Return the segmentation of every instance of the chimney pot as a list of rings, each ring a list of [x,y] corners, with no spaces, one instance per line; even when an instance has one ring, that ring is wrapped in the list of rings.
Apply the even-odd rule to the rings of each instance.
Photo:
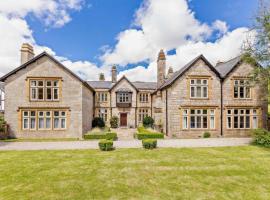
[[[105,81],[105,77],[104,73],[100,73],[99,76],[99,81]]]

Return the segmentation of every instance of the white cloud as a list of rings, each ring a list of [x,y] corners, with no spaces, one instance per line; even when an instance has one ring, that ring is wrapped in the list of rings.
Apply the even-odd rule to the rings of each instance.
[[[29,14],[32,14],[45,23],[46,26],[60,27],[67,23],[71,20],[70,16],[68,12],[71,10],[80,10],[84,0],[42,0],[2,0],[0,3],[0,14],[1,14],[9,18],[23,18]]]

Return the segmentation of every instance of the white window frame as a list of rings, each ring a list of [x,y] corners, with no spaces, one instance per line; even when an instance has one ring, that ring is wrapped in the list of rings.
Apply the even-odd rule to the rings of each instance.
[[[30,90],[29,88],[30,96],[30,100],[33,101],[59,101],[60,90],[59,81],[61,80],[43,79],[30,79]],[[39,98],[39,91],[42,90],[42,94],[43,98]],[[48,96],[48,89],[50,89],[51,98],[47,98]],[[34,97],[33,93],[34,94],[33,92],[35,92],[36,96]],[[39,83],[42,83],[42,85],[39,85]],[[56,94],[55,92],[56,90]],[[51,84],[48,84],[49,83]]]
[[[258,128],[258,120],[257,109],[243,108],[236,108],[232,109],[227,109],[226,114],[226,125],[227,129],[240,129],[247,130],[251,129]],[[257,122],[257,127],[254,127],[254,118]],[[241,119],[243,119],[243,127],[241,127]],[[232,126],[229,126],[229,119],[230,117],[231,125]],[[235,119],[237,119],[237,121],[235,124]],[[235,127],[235,125],[237,122],[237,127]],[[247,124],[247,121],[249,123]]]
[[[196,99],[206,99],[208,98],[208,94],[209,90],[208,92],[209,83],[208,79],[190,79],[190,98],[193,99],[193,98]],[[201,91],[200,95],[198,95],[198,88],[200,88],[200,92]],[[206,96],[204,96],[204,89],[206,89]],[[192,94],[192,89],[194,92],[194,97]]]
[[[108,118],[108,110],[104,108],[100,108],[98,111],[98,116],[104,120],[104,122],[107,122]]]
[[[208,121],[208,111],[207,109],[190,109],[190,115],[189,119],[190,117],[189,123],[190,129],[206,129],[204,130],[208,129],[209,126]],[[207,126],[205,128],[204,125],[204,118],[206,117]],[[194,117],[194,127],[191,126],[192,121],[192,117]],[[199,120],[200,118],[200,122],[198,123],[198,118]],[[194,114],[191,112],[194,110]],[[198,125],[199,123],[200,125],[200,127],[198,127]],[[206,111],[206,113],[203,112]]]
[[[233,95],[234,99],[251,99],[251,88],[248,80],[244,79],[236,79],[238,80],[233,80],[234,87],[233,88]],[[243,97],[241,97],[241,88],[243,91]],[[248,95],[249,93],[249,97]]]
[[[138,121],[141,122],[143,122],[143,119],[148,116],[149,116],[149,109],[143,108],[145,109],[139,109],[139,117]]]
[[[149,101],[149,94],[147,93],[140,93],[140,102],[143,103],[148,103]]]
[[[189,110],[188,109],[184,109],[182,114],[183,118],[182,123],[182,128],[184,129],[188,129],[189,125],[188,127],[189,122],[188,117],[189,119],[188,114]]]
[[[107,96],[109,95],[105,92],[98,92],[97,96],[98,94],[98,102],[107,102],[108,98]]]

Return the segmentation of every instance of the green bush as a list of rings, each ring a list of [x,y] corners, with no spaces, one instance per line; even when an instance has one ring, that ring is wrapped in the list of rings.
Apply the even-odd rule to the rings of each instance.
[[[154,123],[154,119],[152,117],[148,116],[146,116],[143,120],[143,126],[146,127],[153,127]]]
[[[253,143],[256,145],[267,147],[269,148],[270,146],[270,132],[266,131],[268,130],[262,129],[256,129],[254,130],[253,131]]]
[[[138,127],[137,130],[137,134],[136,132],[135,137],[137,137],[137,139],[142,140],[142,139],[155,138],[163,139],[164,138],[164,134],[162,133],[152,131],[148,129],[146,129],[143,127]]]
[[[112,116],[112,119],[111,117],[110,122],[111,128],[118,128],[118,126],[119,118],[116,116]]]
[[[0,116],[0,132],[4,132],[6,123],[3,116]]]
[[[204,138],[210,138],[211,136],[212,135],[208,132],[204,132],[203,137]]]
[[[84,135],[84,139],[102,139],[113,140],[117,140],[117,133],[113,132],[106,132],[104,133],[89,133]]]
[[[157,140],[155,139],[144,139],[143,141],[142,139],[142,144],[143,148],[148,149],[152,149],[157,148]]]
[[[109,151],[114,150],[113,143],[113,141],[111,140],[101,139],[103,140],[100,140],[98,144],[99,144],[99,147],[101,151]]]
[[[92,126],[93,128],[97,127],[101,128],[105,127],[105,123],[103,119],[99,117],[95,117],[92,122]]]

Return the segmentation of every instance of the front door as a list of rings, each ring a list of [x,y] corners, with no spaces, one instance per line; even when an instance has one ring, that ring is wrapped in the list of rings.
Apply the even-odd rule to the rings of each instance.
[[[120,126],[122,127],[126,127],[127,125],[127,113],[120,113]]]

